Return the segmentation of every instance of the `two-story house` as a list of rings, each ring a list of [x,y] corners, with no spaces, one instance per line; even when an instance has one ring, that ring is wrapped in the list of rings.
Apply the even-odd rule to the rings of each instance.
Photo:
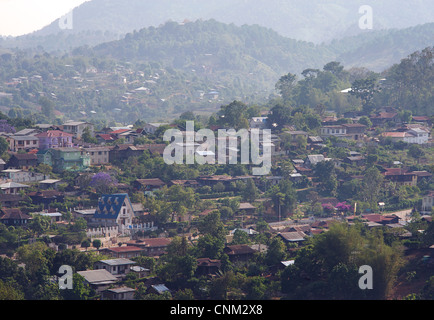
[[[91,224],[95,226],[108,227],[112,227],[116,226],[120,227],[123,226],[127,227],[132,225],[132,223],[134,216],[134,211],[129,197],[127,193],[123,194],[111,194],[103,195],[99,198],[97,207],[94,215],[91,220]]]
[[[349,139],[354,140],[360,140],[363,136],[366,130],[366,126],[361,124],[353,123],[355,124],[348,124],[334,125],[324,126],[320,128],[320,135],[323,137],[328,137],[332,136]]]
[[[101,165],[108,164],[109,162],[109,153],[111,148],[107,146],[98,146],[96,147],[89,147],[83,148],[81,149],[82,153],[82,155],[88,155],[90,158],[90,165]]]
[[[26,170],[37,166],[38,164],[38,160],[37,156],[33,153],[16,153],[11,156],[6,165],[7,169],[21,169]]]
[[[430,191],[429,193],[422,197],[422,208],[421,213],[424,214],[431,214],[432,210],[434,206],[434,191]]]
[[[9,147],[12,152],[16,152],[23,151],[28,152],[33,149],[38,149],[39,147],[39,139],[34,135],[20,135],[14,134],[16,135],[11,135],[6,138],[6,139],[9,143]]]
[[[94,137],[94,125],[91,123],[79,121],[68,121],[62,125],[63,131],[67,133],[72,134],[75,138],[80,139],[86,129],[89,130],[90,135]]]
[[[64,147],[73,147],[73,135],[69,133],[58,130],[48,130],[48,131],[40,133],[34,136],[39,139],[39,150],[45,150],[53,148]]]
[[[86,154],[82,154],[81,150],[78,148],[66,147],[64,148],[53,148],[45,150],[40,150],[37,154],[38,162],[46,164],[52,167],[54,172],[60,172],[68,170],[81,171],[88,168],[90,165],[90,156]]]

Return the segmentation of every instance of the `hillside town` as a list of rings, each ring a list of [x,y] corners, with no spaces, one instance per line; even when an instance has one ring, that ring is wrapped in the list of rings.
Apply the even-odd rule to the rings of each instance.
[[[374,295],[380,299],[402,299],[414,296],[433,297],[434,287],[427,285],[432,269],[434,195],[432,178],[434,158],[432,117],[405,114],[391,107],[385,107],[367,116],[354,111],[341,114],[324,110],[318,118],[318,124],[301,130],[299,126],[274,122],[279,108],[273,108],[252,117],[245,116],[243,126],[247,131],[271,129],[271,171],[266,175],[252,175],[252,165],[240,163],[240,141],[220,153],[238,152],[235,164],[166,164],[163,155],[169,143],[162,138],[166,130],[177,129],[182,133],[183,147],[203,156],[199,143],[188,141],[188,136],[198,134],[186,131],[186,120],[194,121],[197,117],[187,112],[171,122],[146,123],[138,122],[126,126],[98,127],[87,121],[67,121],[61,124],[35,124],[14,128],[6,115],[0,123],[1,170],[0,193],[0,270],[5,270],[18,284],[4,285],[1,294],[30,299],[172,300],[322,298],[324,293],[306,290],[315,280],[312,275],[295,275],[297,268],[305,268],[308,263],[303,258],[322,259],[315,247],[327,243],[327,236],[350,237],[340,226],[351,226],[363,241],[369,233],[373,239],[381,232],[381,245],[398,244],[402,255],[394,268],[396,278],[387,280],[390,286]],[[72,266],[74,284],[82,283],[84,287],[63,290],[56,285],[64,279],[59,269],[63,265]],[[227,123],[215,119],[202,127],[214,131],[234,128]],[[222,109],[221,120],[243,104],[236,101]],[[371,298],[370,294],[358,289],[354,298]],[[338,299],[343,293],[336,289],[327,293]],[[348,274],[357,275],[348,263]],[[25,279],[18,280],[18,274],[25,272]]]

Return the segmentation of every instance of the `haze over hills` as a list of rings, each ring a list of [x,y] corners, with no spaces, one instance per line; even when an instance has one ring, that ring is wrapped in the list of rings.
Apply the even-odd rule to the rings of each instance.
[[[157,1],[141,0],[93,0],[84,3],[73,10],[73,30],[61,30],[58,20],[38,31],[31,34],[32,37],[52,35],[60,32],[66,34],[74,34],[86,31],[95,32],[107,32],[114,39],[129,32],[151,26],[156,27],[170,20],[181,22],[186,19],[194,21],[198,19],[213,19],[226,23],[233,23],[239,26],[246,24],[257,24],[274,30],[280,34],[289,38],[317,43],[325,42],[366,32],[358,27],[358,22],[362,15],[358,9],[363,5],[367,5],[366,0],[313,0],[309,1],[299,0],[199,0],[161,0]],[[425,23],[434,22],[434,2],[430,0],[416,0],[412,1],[396,0],[382,0],[369,4],[373,11],[373,30],[390,29],[400,29]],[[100,39],[106,41],[108,37]]]
[[[324,2],[315,0],[302,5],[297,1],[269,1],[251,0],[213,0],[147,1],[93,0],[74,9],[73,30],[60,30],[58,21],[43,29],[30,35],[8,39],[0,39],[0,57],[6,65],[0,67],[0,80],[7,84],[16,76],[42,75],[44,87],[39,83],[30,88],[20,88],[20,107],[30,112],[38,103],[35,97],[42,91],[54,95],[59,103],[59,111],[77,118],[83,112],[96,111],[99,118],[103,114],[109,119],[118,117],[116,110],[123,108],[126,122],[145,113],[149,119],[159,119],[163,115],[177,114],[188,109],[212,111],[222,103],[236,99],[258,103],[275,93],[275,85],[279,78],[288,73],[298,74],[300,80],[302,71],[311,68],[320,70],[329,62],[336,61],[346,68],[366,68],[375,72],[382,72],[414,52],[433,46],[434,22],[418,25],[413,17],[420,12],[419,22],[430,21],[433,3],[422,0],[413,2],[411,11],[404,1],[394,1],[393,12],[402,4],[402,15],[409,17],[403,21],[387,14],[377,15],[392,2],[386,0],[374,6],[374,30],[363,31],[358,28],[358,0],[350,5],[338,0]],[[197,97],[200,92],[214,92],[219,91],[218,99],[210,101]],[[5,111],[16,106],[18,102],[3,98]],[[282,19],[290,11],[296,13],[294,19]],[[132,104],[129,96],[137,96],[138,91],[143,95]],[[15,48],[32,50],[13,54]],[[239,18],[235,23],[229,18],[239,13]],[[199,18],[218,15],[221,19]],[[395,29],[379,29],[383,26],[395,26]],[[247,17],[258,17],[251,23]],[[59,83],[52,82],[52,75]],[[347,87],[349,83],[341,82]]]
[[[226,24],[213,20],[199,21],[181,24],[170,22],[158,28],[149,27],[129,34],[121,40],[103,43],[85,52],[89,55],[107,56],[126,61],[130,60],[139,61],[155,61],[176,68],[197,68],[203,63],[204,54],[213,54],[214,70],[239,70],[254,60],[255,64],[250,66],[252,72],[256,65],[260,65],[278,75],[288,72],[299,73],[307,68],[321,68],[325,63],[335,60],[340,62],[347,67],[364,67],[379,73],[413,52],[424,48],[433,45],[434,23],[398,30],[383,30],[333,41],[329,44],[314,45],[313,43],[291,39],[282,36],[273,30],[256,25],[251,26],[245,25],[240,27],[233,24]]]

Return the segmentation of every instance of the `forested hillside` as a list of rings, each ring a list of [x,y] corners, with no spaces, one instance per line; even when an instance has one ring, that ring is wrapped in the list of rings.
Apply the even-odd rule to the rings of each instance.
[[[361,16],[358,9],[363,5],[371,5],[373,12],[373,29],[378,30],[396,28],[401,29],[434,21],[434,3],[430,0],[407,1],[401,0],[385,0],[368,3],[363,0],[313,0],[309,1],[297,0],[209,0],[205,1],[197,0],[161,0],[157,1],[141,0],[93,0],[84,3],[73,11],[74,15],[74,24],[72,30],[60,30],[58,20],[30,36],[38,36],[54,35],[61,32],[63,37],[69,34],[80,33],[82,37],[87,35],[83,32],[108,32],[113,35],[124,35],[129,32],[151,26],[156,27],[170,20],[180,22],[186,19],[193,21],[199,19],[214,19],[228,24],[233,23],[239,26],[246,24],[257,24],[274,30],[285,37],[317,43],[364,33],[358,26],[358,21]],[[64,49],[70,48],[69,43],[61,43]],[[95,44],[94,38],[89,38],[89,44]]]
[[[418,53],[401,63],[399,56],[381,56],[375,48],[402,48],[402,58],[407,58],[403,51],[429,42],[434,24],[398,31],[386,31],[378,36],[364,36],[359,43],[356,38],[349,38],[328,46],[293,40],[280,36],[277,32],[256,25],[239,27],[233,24],[228,25],[213,20],[182,23],[169,22],[158,28],[152,27],[128,34],[121,40],[104,43],[94,47],[82,46],[62,55],[50,54],[39,48],[32,50],[3,50],[0,54],[0,110],[12,117],[32,115],[36,122],[44,122],[57,117],[76,119],[83,118],[96,122],[109,123],[114,121],[130,123],[139,119],[154,121],[176,117],[187,110],[206,115],[212,114],[223,104],[236,100],[251,104],[266,104],[269,98],[277,93],[275,84],[286,74],[294,75],[295,91],[291,92],[290,102],[294,105],[315,107],[320,104],[331,110],[339,112],[361,108],[360,101],[339,91],[350,87],[354,81],[373,77],[377,79],[387,76],[389,82],[383,83],[393,88],[399,87],[399,95],[407,100],[397,99],[395,90],[387,91],[387,86],[374,98],[376,106],[401,104],[416,114],[428,114],[431,98],[432,52],[428,49],[420,62]],[[378,70],[362,68],[355,63],[370,58],[370,64],[386,66]],[[41,114],[41,96],[49,99],[54,106]],[[339,50],[347,50],[348,54],[337,55]],[[357,46],[365,47],[365,56]],[[417,51],[429,46],[422,46],[408,53]],[[387,71],[393,63],[399,64]],[[413,89],[414,84],[418,86],[418,90]],[[405,49],[403,43],[408,40]]]

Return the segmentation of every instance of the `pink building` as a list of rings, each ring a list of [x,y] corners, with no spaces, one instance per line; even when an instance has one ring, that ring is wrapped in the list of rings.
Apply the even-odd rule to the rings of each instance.
[[[45,132],[37,134],[36,136],[39,140],[39,150],[46,150],[51,148],[66,147],[73,147],[73,141],[72,143],[73,135],[59,130],[50,130]]]

